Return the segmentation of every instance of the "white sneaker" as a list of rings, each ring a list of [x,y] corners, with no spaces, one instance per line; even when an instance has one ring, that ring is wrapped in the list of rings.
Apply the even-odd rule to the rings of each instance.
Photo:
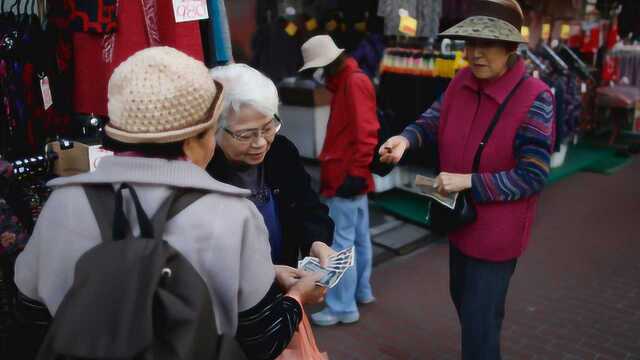
[[[358,304],[362,305],[366,305],[371,304],[376,302],[378,300],[373,296],[370,297],[365,299],[359,299],[357,300]]]
[[[333,313],[329,308],[325,308],[325,309],[317,313],[312,314],[311,317],[312,323],[319,326],[331,326],[340,323],[348,324],[355,323],[359,321],[359,312],[357,311],[348,313],[338,314]]]

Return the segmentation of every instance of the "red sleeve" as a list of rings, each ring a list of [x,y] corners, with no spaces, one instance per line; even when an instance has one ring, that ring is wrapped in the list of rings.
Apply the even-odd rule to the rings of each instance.
[[[372,161],[378,142],[379,121],[377,115],[376,95],[372,84],[366,75],[362,74],[353,77],[347,89],[349,112],[353,118],[352,124],[353,128],[354,145],[352,161],[349,167],[348,175],[366,178],[370,175],[369,165]]]

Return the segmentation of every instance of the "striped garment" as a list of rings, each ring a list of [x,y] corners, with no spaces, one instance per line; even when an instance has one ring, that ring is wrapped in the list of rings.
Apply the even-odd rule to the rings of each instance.
[[[529,110],[527,119],[520,126],[516,134],[514,145],[514,150],[517,161],[516,167],[508,171],[493,173],[472,174],[472,193],[475,200],[479,203],[506,201],[514,201],[531,196],[541,191],[545,184],[550,170],[550,158],[553,147],[553,125],[554,103],[552,95],[548,92],[543,92],[538,96]],[[408,139],[412,148],[421,148],[426,144],[432,144],[437,145],[437,138],[442,100],[442,97],[414,123],[406,127],[401,135]]]

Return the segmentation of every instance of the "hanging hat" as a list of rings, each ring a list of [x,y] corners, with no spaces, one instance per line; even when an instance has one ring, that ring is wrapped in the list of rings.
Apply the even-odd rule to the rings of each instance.
[[[524,21],[524,15],[522,9],[516,0],[475,0],[472,6],[471,14],[468,18],[458,24],[443,32],[438,36],[448,38],[465,40],[471,38],[489,40],[496,40],[517,43],[527,43],[521,33],[521,28]]]
[[[345,50],[337,47],[337,46],[331,37],[327,35],[319,35],[313,37],[304,43],[302,47],[302,53],[304,61],[304,66],[298,71],[300,72],[312,68],[320,68],[328,65],[338,58]]]
[[[135,53],[116,68],[110,79],[108,87],[108,113],[110,120],[105,129],[108,136],[118,141],[126,143],[163,143],[176,142],[192,137],[214,126],[220,114],[223,94],[223,85],[212,80],[205,65],[193,58],[175,49],[168,47],[152,47]]]

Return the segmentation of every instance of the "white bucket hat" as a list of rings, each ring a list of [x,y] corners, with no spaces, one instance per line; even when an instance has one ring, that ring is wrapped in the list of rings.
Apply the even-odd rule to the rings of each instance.
[[[304,43],[302,47],[302,53],[304,61],[304,66],[298,71],[300,72],[312,68],[320,68],[328,65],[338,58],[345,50],[337,47],[337,46],[331,37],[327,35],[319,35],[313,37]]]

